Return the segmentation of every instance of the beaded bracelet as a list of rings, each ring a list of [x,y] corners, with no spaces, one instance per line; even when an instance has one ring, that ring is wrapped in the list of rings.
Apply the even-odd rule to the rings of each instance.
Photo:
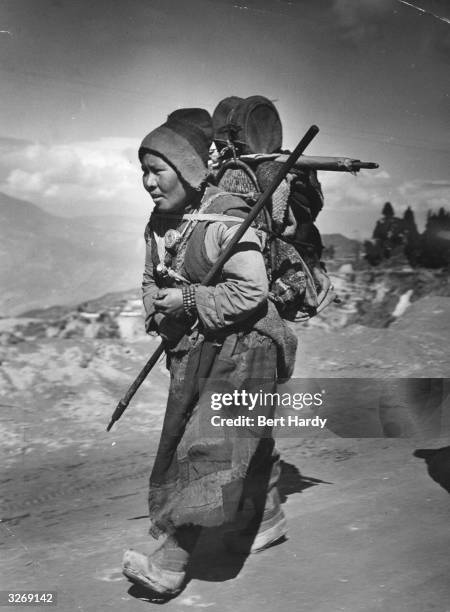
[[[183,306],[184,310],[187,315],[191,315],[196,308],[195,293],[195,285],[189,285],[187,286],[183,286],[182,288]]]

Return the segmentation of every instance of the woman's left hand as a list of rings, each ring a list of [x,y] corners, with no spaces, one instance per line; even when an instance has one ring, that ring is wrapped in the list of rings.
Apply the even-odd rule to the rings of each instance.
[[[154,306],[156,311],[170,316],[179,317],[184,314],[183,299],[182,290],[175,288],[167,288],[159,291],[154,299]]]

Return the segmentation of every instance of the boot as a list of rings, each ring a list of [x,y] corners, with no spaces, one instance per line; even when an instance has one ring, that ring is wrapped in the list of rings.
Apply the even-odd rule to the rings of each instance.
[[[166,596],[174,596],[180,593],[182,590],[186,575],[185,571],[173,571],[161,568],[152,560],[153,555],[148,556],[128,548],[123,555],[123,574],[132,582],[154,593]]]
[[[186,579],[186,568],[191,554],[199,535],[199,529],[193,528],[178,528],[174,536],[168,536],[164,544],[149,556],[130,549],[124,553],[123,562],[123,574],[131,581],[150,591],[165,596],[172,597],[182,592]]]
[[[278,490],[275,486],[267,494],[266,500],[262,514],[257,511],[252,521],[243,529],[239,531],[231,531],[224,534],[224,541],[226,548],[232,552],[243,554],[252,554],[260,552],[286,539],[287,531],[287,522],[283,511],[281,507]]]

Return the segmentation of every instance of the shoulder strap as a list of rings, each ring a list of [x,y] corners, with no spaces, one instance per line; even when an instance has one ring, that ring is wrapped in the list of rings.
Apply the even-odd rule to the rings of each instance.
[[[242,222],[244,218],[225,214],[203,213],[196,214],[198,215],[193,214],[189,214],[183,215],[183,220],[208,221],[225,221],[223,222],[229,221]]]

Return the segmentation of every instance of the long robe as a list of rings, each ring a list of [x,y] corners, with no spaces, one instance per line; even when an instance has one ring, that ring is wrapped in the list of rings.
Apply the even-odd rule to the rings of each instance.
[[[244,236],[234,255],[226,262],[220,280],[212,288],[198,285],[203,273],[195,257],[189,255],[189,238],[183,254],[190,259],[180,260],[177,271],[189,276],[196,287],[198,326],[167,353],[171,379],[169,395],[161,437],[151,476],[149,489],[150,533],[156,537],[163,532],[170,533],[183,525],[216,526],[234,520],[246,498],[264,498],[269,484],[273,486],[278,470],[270,426],[258,425],[258,416],[273,417],[274,406],[262,400],[252,412],[242,401],[222,406],[220,412],[212,409],[212,395],[244,391],[265,394],[276,390],[277,370],[286,370],[286,364],[295,355],[295,340],[268,300],[267,278],[257,236],[250,229]],[[143,286],[148,330],[157,330],[163,317],[154,312],[152,299],[157,288],[173,282],[158,276],[156,268],[162,257],[161,240],[165,227],[152,218],[146,231],[147,255]],[[209,265],[218,257],[236,229],[236,224],[223,221],[202,222],[191,235],[192,245],[197,247],[200,235],[205,262]],[[214,196],[220,200],[220,209],[226,213],[246,206],[241,200],[212,189],[205,194],[206,213],[212,210],[208,203]],[[217,417],[234,419],[233,424],[216,425]],[[176,220],[169,220],[166,227],[177,227]]]

